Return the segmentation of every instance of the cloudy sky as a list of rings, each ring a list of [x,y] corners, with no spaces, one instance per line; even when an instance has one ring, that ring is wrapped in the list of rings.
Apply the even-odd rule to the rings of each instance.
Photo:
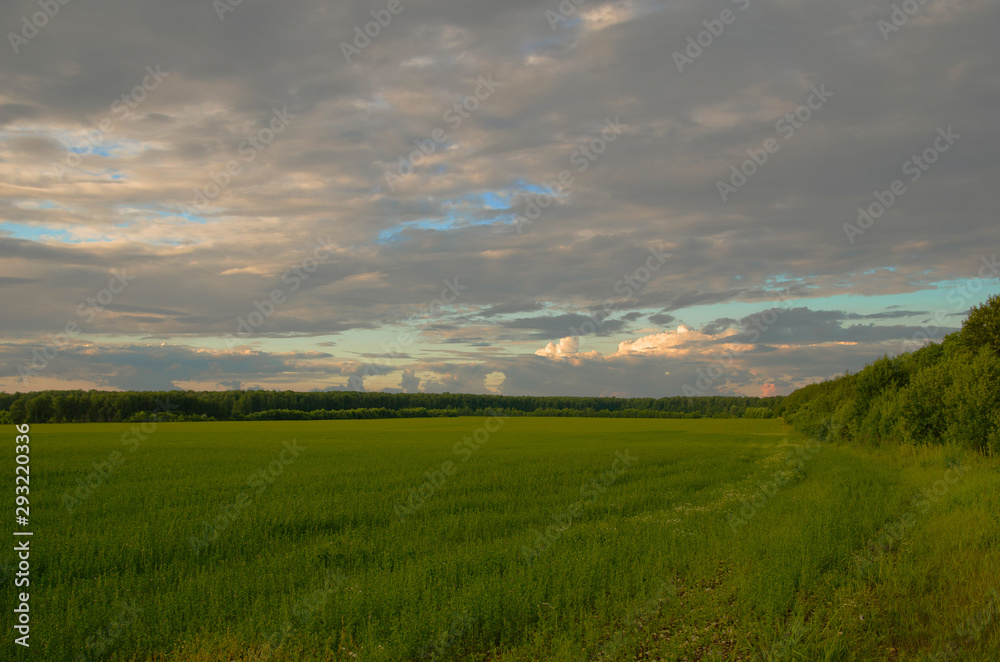
[[[366,2],[231,0],[9,0],[0,9],[0,389],[347,389],[577,395],[780,394],[957,330],[967,309],[998,292],[996,191],[1000,169],[998,0],[861,1],[695,0],[373,0]]]

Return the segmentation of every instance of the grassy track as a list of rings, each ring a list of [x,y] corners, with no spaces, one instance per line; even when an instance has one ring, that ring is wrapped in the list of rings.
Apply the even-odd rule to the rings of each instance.
[[[130,424],[51,425],[32,428],[32,651],[42,660],[403,660],[430,659],[511,660],[683,659],[728,660],[920,660],[948,651],[955,659],[1000,660],[1000,463],[946,450],[861,449],[811,444],[774,420],[510,419],[502,422],[462,418],[358,421],[162,424],[133,432]],[[77,482],[105,462],[107,477],[88,494]],[[10,633],[13,587],[4,581],[6,631]]]

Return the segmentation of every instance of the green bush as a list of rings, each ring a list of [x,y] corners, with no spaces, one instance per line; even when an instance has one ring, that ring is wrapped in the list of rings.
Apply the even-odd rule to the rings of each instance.
[[[878,359],[857,373],[798,389],[777,406],[776,412],[802,432],[820,440],[851,441],[873,444],[888,442],[915,444],[946,444],[990,454],[1000,451],[1000,297],[991,297],[984,305],[973,308],[961,331],[911,353]]]
[[[908,388],[903,390],[900,396],[900,426],[904,442],[915,444],[940,443],[949,425],[949,413],[945,407],[945,392],[951,387],[952,373],[944,366],[939,365],[926,368],[915,374]]]
[[[952,382],[944,397],[945,407],[949,415],[949,424],[944,436],[946,441],[985,452],[991,438],[997,431],[998,414],[1000,410],[1000,357],[988,347],[984,347],[974,356],[964,355],[962,361],[957,361],[950,365]]]
[[[962,330],[958,335],[959,341],[964,348],[976,352],[983,348],[988,348],[994,353],[1000,354],[1000,296],[993,296],[988,299],[986,303],[971,309],[969,316],[963,324]]]

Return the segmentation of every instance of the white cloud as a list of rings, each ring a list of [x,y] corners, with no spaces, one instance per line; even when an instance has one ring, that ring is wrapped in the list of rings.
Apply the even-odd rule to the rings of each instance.
[[[549,343],[543,348],[536,351],[536,355],[554,359],[566,358],[566,357],[577,354],[579,343],[577,337],[564,337],[557,344]]]

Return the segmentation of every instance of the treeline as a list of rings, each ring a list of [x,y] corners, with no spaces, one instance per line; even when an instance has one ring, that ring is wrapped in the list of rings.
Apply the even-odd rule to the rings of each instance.
[[[382,408],[372,409],[318,410],[308,412],[284,409],[263,411],[245,416],[243,420],[344,420],[353,419],[475,416],[505,416],[573,417],[630,418],[680,418],[691,419],[704,417],[702,413],[644,410],[634,409],[612,410],[542,409],[526,411],[514,409],[493,408],[478,410],[437,409],[411,408],[396,410]],[[747,407],[742,418],[769,418],[775,416],[772,409]],[[712,416],[719,418],[733,418],[737,415],[720,413]],[[766,412],[765,416],[757,412]]]
[[[364,392],[331,391],[325,392],[265,391],[218,391],[116,392],[92,391],[50,391],[8,394],[0,392],[0,422],[62,423],[77,422],[123,422],[143,420],[178,421],[309,420],[486,415],[493,412],[506,415],[672,418],[741,417],[750,410],[751,417],[771,416],[782,398],[729,397],[723,396],[648,398],[503,396],[498,395]]]
[[[1000,452],[1000,295],[971,310],[960,331],[911,353],[878,359],[859,372],[799,389],[784,399],[776,408],[776,412],[802,432],[821,440],[842,440],[868,443],[899,442],[906,444],[955,444],[989,454]]]

